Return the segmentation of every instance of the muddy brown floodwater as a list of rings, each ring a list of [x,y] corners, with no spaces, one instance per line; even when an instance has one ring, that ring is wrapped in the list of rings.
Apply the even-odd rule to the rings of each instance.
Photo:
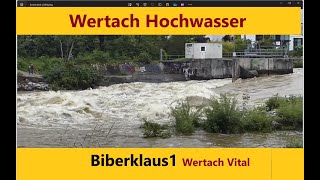
[[[181,136],[175,135],[169,138],[144,138],[140,127],[143,119],[151,120],[160,123],[171,123],[170,107],[174,106],[176,101],[186,99],[194,104],[202,103],[212,96],[217,96],[221,93],[228,93],[234,95],[240,102],[244,93],[250,96],[249,106],[260,104],[273,95],[278,94],[282,96],[287,95],[303,95],[303,69],[295,69],[293,74],[277,75],[241,80],[232,83],[230,79],[219,79],[204,81],[195,81],[160,83],[148,83],[140,82],[114,85],[91,90],[77,91],[43,92],[17,92],[17,147],[24,147],[283,147],[293,138],[303,138],[303,133],[296,131],[278,131],[270,133],[251,133],[226,135],[217,133],[213,134],[198,130],[192,136]]]

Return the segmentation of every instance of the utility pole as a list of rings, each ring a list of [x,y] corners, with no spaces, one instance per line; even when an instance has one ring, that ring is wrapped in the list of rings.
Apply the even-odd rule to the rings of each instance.
[[[160,61],[164,60],[163,59],[163,55],[162,52],[163,54],[163,49],[161,47],[160,50]]]
[[[233,35],[233,42],[234,48],[233,55],[231,56],[235,57],[236,55],[236,47],[235,38],[236,40],[235,35]],[[240,38],[241,38],[241,37],[240,36]]]

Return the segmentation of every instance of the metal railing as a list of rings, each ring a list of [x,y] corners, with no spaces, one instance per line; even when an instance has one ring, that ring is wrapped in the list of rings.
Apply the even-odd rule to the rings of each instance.
[[[283,57],[288,57],[288,56],[287,52],[281,49],[254,49],[252,50],[248,50],[239,52],[235,52],[223,53],[223,57],[226,58],[238,57],[239,58],[266,58]]]
[[[167,55],[162,57],[164,58],[161,60],[174,60],[178,59],[185,58],[185,55]]]
[[[224,58],[235,58],[233,57],[240,58],[284,58],[288,57],[288,54],[286,50],[280,49],[253,49],[249,50],[234,52],[223,53],[222,56]],[[185,57],[185,55],[167,55],[162,57],[163,59],[161,60],[166,61],[174,61],[180,59],[184,59]]]

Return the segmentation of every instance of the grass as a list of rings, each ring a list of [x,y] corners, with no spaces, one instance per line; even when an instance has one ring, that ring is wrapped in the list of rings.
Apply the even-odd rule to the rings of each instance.
[[[243,114],[242,119],[241,119],[243,127],[247,132],[271,132],[272,130],[272,120],[270,116],[268,116],[267,112],[263,110],[260,108],[254,108],[256,109],[249,110]]]
[[[286,129],[302,129],[303,123],[303,108],[302,101],[300,102],[292,103],[292,102],[281,105],[277,111],[276,111],[279,118],[281,118],[277,121],[282,124]]]
[[[28,72],[28,68],[30,64],[33,64],[35,68],[36,73],[39,74],[43,74],[49,70],[50,70],[50,68],[56,65],[61,65],[64,63],[61,59],[55,58],[39,57],[41,58],[33,59],[26,59],[18,58],[17,62],[17,66],[18,70],[22,70],[23,71]]]
[[[303,123],[302,119],[303,115],[302,96],[296,96],[280,97],[277,95],[270,98],[265,102],[265,106],[261,106],[254,108],[245,108],[239,109],[237,106],[237,102],[235,98],[222,94],[221,94],[219,98],[211,98],[209,106],[205,107],[195,107],[184,101],[178,102],[178,105],[171,109],[171,114],[174,118],[175,122],[175,131],[179,134],[190,135],[194,132],[196,128],[203,128],[206,132],[227,134],[249,132],[262,132],[266,133],[274,130],[278,130],[277,126],[284,130],[302,129]],[[165,138],[171,136],[168,125],[162,125],[144,120],[144,124],[141,126],[144,130],[144,137],[161,137]],[[286,147],[302,147],[302,142],[297,140],[292,140]],[[272,110],[274,113],[268,113]]]
[[[192,134],[195,130],[195,127],[199,127],[200,124],[199,121],[201,115],[202,109],[201,107],[199,108],[194,107],[189,104],[190,103],[184,102],[178,102],[178,105],[176,106],[177,107],[171,108],[171,115],[174,117],[175,121],[175,129],[177,133],[182,133],[180,134],[188,135]]]
[[[293,61],[293,68],[303,68],[303,61],[301,60],[297,60],[299,61]]]
[[[141,128],[143,128],[143,136],[146,138],[156,137],[167,138],[171,136],[171,134],[168,129],[170,127],[167,125],[162,125],[158,123],[148,121],[144,119]]]
[[[116,66],[122,64],[126,63],[139,65],[152,64],[158,64],[160,60],[148,60],[148,62],[141,62],[137,60],[119,59],[108,59],[107,56],[109,55],[100,55],[98,51],[97,53],[99,54],[90,53],[86,54],[82,54],[76,58],[71,60],[70,62],[76,62],[75,64],[79,66],[87,67],[91,67],[91,64],[100,64]],[[30,64],[33,64],[35,68],[37,74],[43,74],[49,70],[52,66],[58,65],[62,65],[65,63],[62,59],[58,58],[49,57],[43,56],[44,57],[34,58],[21,58],[19,57],[17,61],[17,69],[23,71],[28,72],[28,68]],[[125,74],[119,74],[122,75],[127,75]],[[104,60],[107,59],[107,61]],[[183,60],[180,61],[183,62]]]
[[[236,107],[237,101],[233,98],[229,97],[225,95],[220,95],[222,96],[218,99],[214,98],[211,98],[211,102],[209,107],[205,111],[206,120],[204,124],[204,129],[209,132],[218,133],[230,134],[231,133],[238,133],[243,132],[243,129],[241,121],[241,111]]]
[[[302,119],[303,115],[302,98],[301,96],[280,97],[277,95],[268,99],[265,104],[267,106],[261,106],[254,108],[238,108],[236,99],[223,94],[218,98],[211,98],[210,106],[197,108],[185,102],[180,102],[175,108],[171,108],[171,114],[175,119],[175,128],[177,133],[186,134],[192,134],[195,130],[195,128],[200,127],[207,131],[207,132],[228,134],[248,132],[270,132],[273,130],[285,129],[283,130],[297,130],[302,129],[303,123]],[[199,118],[204,116],[203,121]],[[275,113],[268,113],[272,110]]]
[[[280,108],[280,104],[282,104],[285,100],[285,98],[283,97],[279,97],[278,93],[277,95],[274,96],[268,99],[265,103],[268,109],[268,111],[270,111],[278,108],[279,106]]]
[[[293,138],[293,140],[292,138],[286,146],[286,148],[303,148],[303,140],[300,138]]]
[[[287,130],[296,129],[302,129],[303,123],[303,100],[302,96],[298,96],[280,97],[277,95],[273,97],[272,97],[267,100],[265,104],[266,104],[268,110],[275,110],[277,117],[277,122],[281,124],[283,128]]]

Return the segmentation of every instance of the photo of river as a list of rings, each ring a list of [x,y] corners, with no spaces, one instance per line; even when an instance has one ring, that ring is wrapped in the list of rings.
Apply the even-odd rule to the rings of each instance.
[[[206,80],[195,80],[174,82],[156,83],[138,82],[117,84],[85,90],[38,91],[17,91],[17,147],[24,147],[209,147],[213,148],[240,147],[283,147],[293,138],[303,138],[303,131],[274,131],[270,133],[254,133],[232,134],[208,133],[198,128],[192,135],[174,135],[168,138],[144,138],[140,127],[144,119],[162,124],[171,122],[170,109],[176,101],[185,100],[192,104],[204,103],[212,96],[218,97],[222,92],[232,94],[241,103],[243,94],[249,95],[248,105],[253,106],[263,103],[266,99],[278,94],[282,96],[294,95],[303,96],[303,68],[294,68],[293,73],[281,75],[274,75],[245,79],[239,79],[233,83],[231,78]]]

